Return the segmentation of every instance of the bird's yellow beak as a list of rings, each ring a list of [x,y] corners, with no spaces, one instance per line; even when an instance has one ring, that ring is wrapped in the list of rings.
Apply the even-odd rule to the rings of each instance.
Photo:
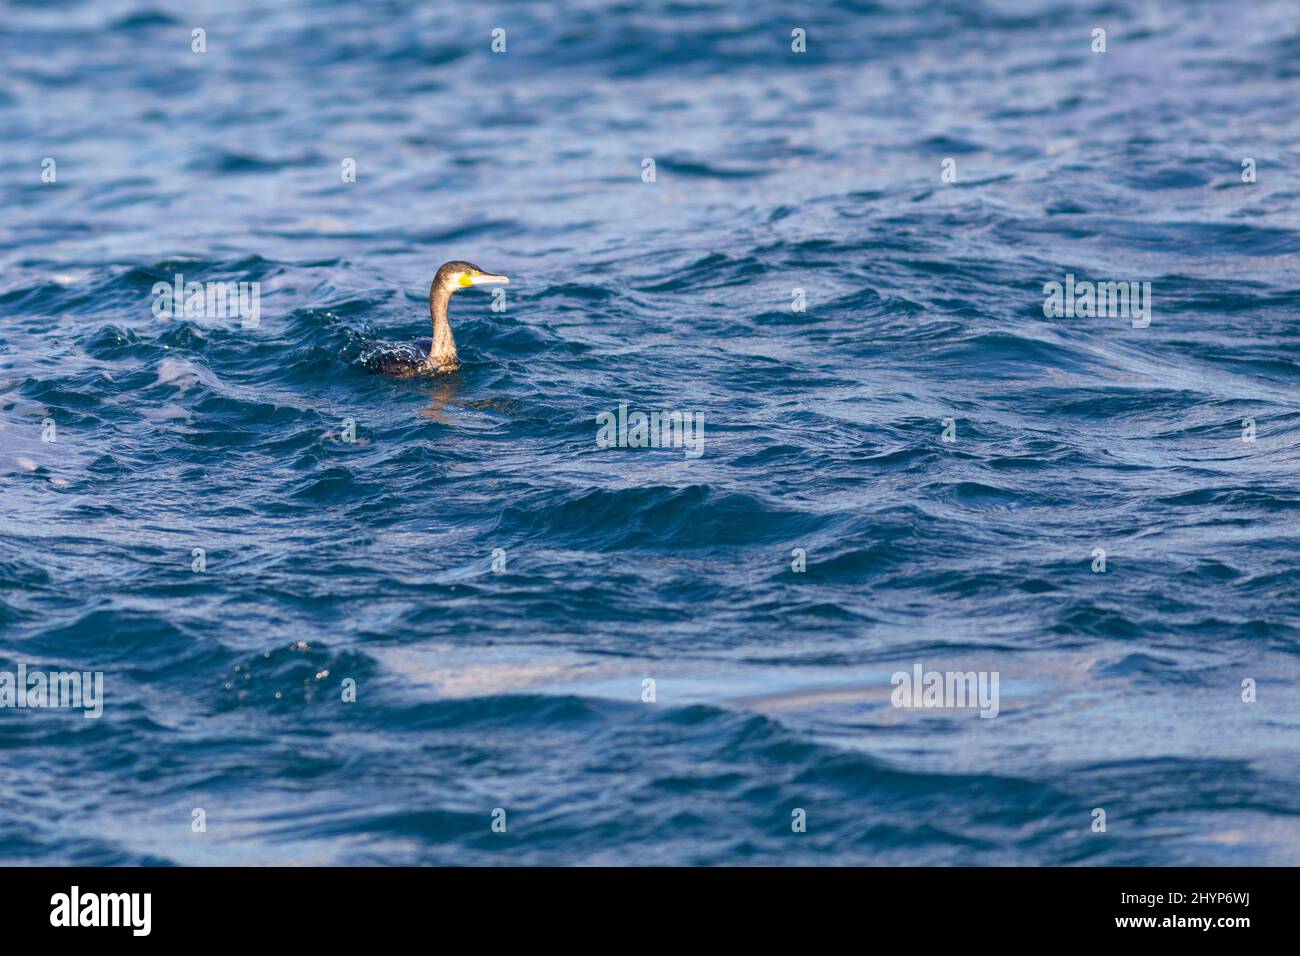
[[[498,284],[509,284],[509,278],[504,275],[485,273],[465,273],[461,275],[460,284],[465,287],[472,286]]]

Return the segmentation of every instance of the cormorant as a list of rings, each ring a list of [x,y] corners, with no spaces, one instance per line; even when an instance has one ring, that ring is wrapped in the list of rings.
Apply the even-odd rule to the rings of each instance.
[[[439,268],[431,284],[429,302],[433,334],[431,339],[417,339],[401,352],[385,352],[376,358],[376,367],[383,373],[403,377],[447,373],[459,368],[457,351],[448,315],[449,300],[453,294],[463,288],[480,285],[505,284],[510,280],[504,275],[489,273],[468,261],[454,260],[445,263]]]

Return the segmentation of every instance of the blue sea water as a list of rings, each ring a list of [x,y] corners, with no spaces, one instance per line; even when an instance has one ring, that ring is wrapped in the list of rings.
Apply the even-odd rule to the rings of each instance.
[[[102,864],[1300,864],[1300,186],[1300,11],[1293,2],[664,2],[496,3],[25,1],[0,7],[0,668],[103,671],[103,717],[50,709],[0,709],[0,862]],[[378,345],[429,335],[428,283],[440,262],[457,257],[511,276],[502,312],[481,289],[457,294],[450,309],[464,368],[435,380],[386,378],[366,359]],[[997,672],[1000,712],[892,707],[892,674],[924,670]],[[704,451],[599,447],[596,416],[619,408],[701,413]],[[184,280],[260,282],[260,321],[155,317],[153,286]],[[1149,280],[1152,319],[1044,315],[1044,283]]]

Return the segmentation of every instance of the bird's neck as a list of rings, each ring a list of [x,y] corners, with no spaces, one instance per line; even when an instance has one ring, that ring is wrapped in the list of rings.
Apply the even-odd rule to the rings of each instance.
[[[448,315],[448,304],[453,291],[435,284],[430,289],[430,309],[433,326],[433,337],[427,363],[430,367],[441,370],[449,370],[458,366],[458,355]]]

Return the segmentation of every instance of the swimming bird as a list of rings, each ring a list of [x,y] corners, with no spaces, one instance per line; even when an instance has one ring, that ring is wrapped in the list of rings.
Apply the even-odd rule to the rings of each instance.
[[[459,368],[458,355],[448,315],[448,307],[451,296],[461,289],[479,285],[506,284],[510,281],[506,275],[490,273],[467,261],[454,260],[445,263],[438,269],[430,286],[429,305],[433,328],[432,339],[418,339],[400,352],[389,352],[379,355],[376,360],[377,369],[386,374],[405,377],[417,375],[440,374],[454,371]]]

